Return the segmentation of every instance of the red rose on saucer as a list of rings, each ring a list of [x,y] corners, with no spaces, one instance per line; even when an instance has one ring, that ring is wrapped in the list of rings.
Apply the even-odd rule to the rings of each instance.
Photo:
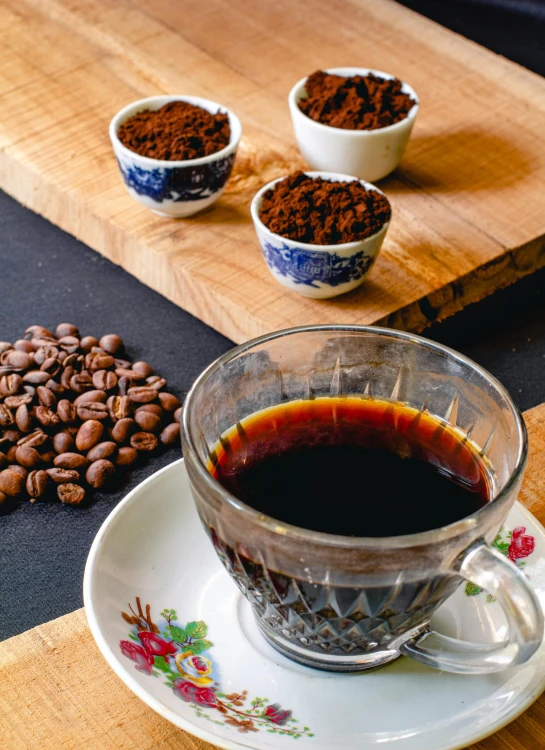
[[[153,656],[149,653],[140,645],[123,639],[120,643],[120,647],[123,654],[135,662],[137,670],[147,674],[152,674],[152,668],[154,661]]]
[[[521,526],[513,529],[511,540],[508,550],[508,558],[514,562],[518,559],[527,557],[535,550],[535,540],[533,536],[525,534],[526,528]]]
[[[266,707],[263,714],[268,720],[277,725],[285,725],[292,715],[292,711],[286,710],[281,709],[280,704],[276,703],[270,705]]]
[[[152,655],[163,656],[167,662],[168,660],[168,655],[176,653],[177,647],[170,642],[165,640],[154,633],[147,631],[140,631],[138,636],[145,650]]]
[[[173,682],[173,688],[184,701],[211,708],[217,707],[217,698],[213,690],[207,687],[200,687],[186,680],[179,678]]]

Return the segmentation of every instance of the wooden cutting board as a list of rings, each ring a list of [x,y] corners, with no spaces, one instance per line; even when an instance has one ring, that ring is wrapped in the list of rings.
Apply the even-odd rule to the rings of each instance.
[[[195,738],[172,725],[150,709],[131,693],[109,667],[96,646],[87,625],[84,610],[79,610],[0,643],[0,748],[7,750],[57,750],[61,747],[67,750],[164,750],[213,750],[211,745]],[[545,404],[524,413],[530,440],[530,456],[520,499],[541,522],[545,524]],[[523,715],[491,737],[473,746],[470,750],[538,750],[545,747],[545,695],[542,695]]]
[[[0,0],[0,186],[23,203],[90,245],[148,285],[236,341],[286,326],[315,323],[381,323],[415,331],[545,264],[545,80],[389,0],[177,0]],[[249,200],[262,184],[303,165],[294,141],[286,98],[293,83],[317,68],[358,64],[393,72],[417,88],[422,108],[402,167],[381,184],[393,203],[394,217],[380,259],[364,287],[336,301],[310,301],[280,286],[268,275],[249,217]],[[179,221],[159,218],[134,202],[124,191],[106,132],[113,113],[132,100],[159,93],[199,94],[230,106],[242,119],[244,135],[232,181],[220,202],[196,217]]]

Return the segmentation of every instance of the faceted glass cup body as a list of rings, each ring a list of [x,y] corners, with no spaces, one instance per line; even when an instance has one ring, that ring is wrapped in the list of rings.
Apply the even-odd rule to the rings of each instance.
[[[455,352],[417,336],[373,327],[316,326],[275,333],[239,346],[215,362],[200,376],[186,402],[182,434],[184,454],[198,513],[220,559],[250,603],[262,633],[273,646],[291,658],[310,666],[347,671],[374,667],[396,658],[405,643],[428,630],[431,614],[462,583],[459,561],[474,544],[493,541],[519,491],[527,451],[525,427],[517,410],[504,388],[482,368]],[[468,517],[440,529],[404,536],[377,538],[337,536],[297,528],[262,515],[230,494],[207,471],[219,439],[228,429],[264,408],[294,400],[321,396],[357,396],[402,402],[446,421],[480,449],[491,467],[492,502]]]

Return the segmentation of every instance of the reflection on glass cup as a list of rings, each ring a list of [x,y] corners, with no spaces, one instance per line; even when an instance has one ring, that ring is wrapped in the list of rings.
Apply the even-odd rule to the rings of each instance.
[[[490,546],[518,495],[527,456],[527,439],[523,420],[505,389],[490,374],[457,352],[417,336],[381,328],[350,326],[314,326],[273,333],[238,346],[214,362],[197,380],[186,401],[182,429],[183,449],[197,510],[220,559],[250,603],[263,636],[281,653],[306,665],[337,671],[356,671],[380,666],[403,654],[431,666],[459,673],[488,673],[526,661],[535,651],[543,638],[543,617],[539,603],[523,573]],[[231,428],[241,431],[250,416],[274,406],[299,400],[331,398],[362,398],[400,403],[433,417],[463,441],[470,441],[489,468],[490,501],[471,515],[437,529],[390,537],[353,537],[313,531],[284,523],[257,511],[226,490],[210,473]],[[491,592],[504,609],[509,623],[508,641],[486,645],[463,642],[434,632],[428,623],[432,614],[466,579]]]

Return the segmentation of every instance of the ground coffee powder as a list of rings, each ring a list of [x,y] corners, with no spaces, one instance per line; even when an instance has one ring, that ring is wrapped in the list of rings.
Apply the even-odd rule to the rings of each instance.
[[[228,114],[220,112],[212,114],[203,108],[183,101],[173,101],[154,111],[145,110],[134,115],[121,125],[117,134],[124,146],[143,156],[163,160],[183,160],[194,159],[216,153],[228,145],[230,138],[230,130]]]
[[[384,79],[371,74],[364,76],[343,77],[318,70],[307,78],[306,87],[309,96],[299,101],[299,107],[307,116],[316,121],[333,127],[356,130],[372,130],[388,126],[405,119],[415,102],[409,95],[401,91],[402,83],[399,79]]]
[[[290,239],[310,244],[331,245],[361,240],[374,234],[391,218],[391,208],[389,202],[383,194],[375,190],[368,190],[359,181],[333,182],[317,177],[310,177],[302,172],[297,172],[284,179],[264,194],[260,216],[261,220],[270,231]]]

